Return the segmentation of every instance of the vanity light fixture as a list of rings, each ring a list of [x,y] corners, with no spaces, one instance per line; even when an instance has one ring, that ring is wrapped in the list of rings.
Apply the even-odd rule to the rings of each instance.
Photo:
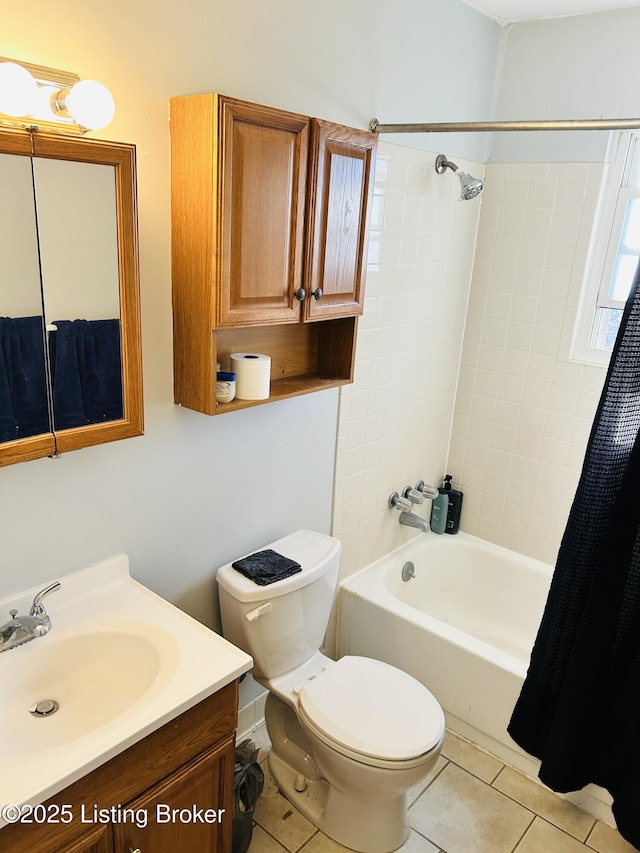
[[[42,129],[74,134],[81,134],[106,127],[112,121],[115,111],[114,99],[108,89],[101,83],[91,80],[82,80],[75,74],[50,68],[12,60],[0,57],[0,125]]]

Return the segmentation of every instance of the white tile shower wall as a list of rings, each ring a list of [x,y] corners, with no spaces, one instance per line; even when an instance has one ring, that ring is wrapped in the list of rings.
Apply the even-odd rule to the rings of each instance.
[[[450,171],[440,177],[434,169],[436,154],[379,142],[364,316],[360,320],[354,384],[341,389],[336,468],[333,532],[342,541],[341,578],[353,573],[408,539],[417,532],[399,525],[398,512],[387,507],[388,494],[423,479],[434,484],[442,479],[447,458],[480,206],[478,200],[460,202],[458,181]],[[458,165],[482,175],[483,165],[460,160]],[[425,513],[428,502],[416,512]]]
[[[553,564],[579,477],[589,433],[606,370],[569,361],[569,351],[604,165],[580,164],[491,164],[487,165],[448,467],[464,491],[463,530]]]

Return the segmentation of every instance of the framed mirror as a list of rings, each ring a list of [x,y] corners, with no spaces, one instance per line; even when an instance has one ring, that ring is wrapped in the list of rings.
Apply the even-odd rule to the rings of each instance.
[[[143,417],[135,160],[135,149],[132,145],[10,129],[0,131],[0,432],[0,466],[143,434]]]

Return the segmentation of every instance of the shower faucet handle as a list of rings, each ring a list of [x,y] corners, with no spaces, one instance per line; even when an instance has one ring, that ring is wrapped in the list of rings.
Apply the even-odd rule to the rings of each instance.
[[[426,484],[422,479],[416,484],[415,489],[423,495],[423,497],[433,499],[437,498],[439,494],[439,488]]]
[[[403,492],[403,497],[409,500],[413,504],[422,504],[424,501],[426,496],[423,492],[418,489],[406,486]]]
[[[388,502],[388,506],[404,512],[410,512],[413,506],[412,501],[405,497],[401,497],[397,491],[394,491],[389,497]]]

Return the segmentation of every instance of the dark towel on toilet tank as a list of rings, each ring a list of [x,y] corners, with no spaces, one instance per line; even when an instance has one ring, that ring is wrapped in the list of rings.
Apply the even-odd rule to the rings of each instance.
[[[295,561],[280,554],[269,548],[233,562],[231,566],[258,585],[267,585],[286,578],[301,571],[301,565]]]

